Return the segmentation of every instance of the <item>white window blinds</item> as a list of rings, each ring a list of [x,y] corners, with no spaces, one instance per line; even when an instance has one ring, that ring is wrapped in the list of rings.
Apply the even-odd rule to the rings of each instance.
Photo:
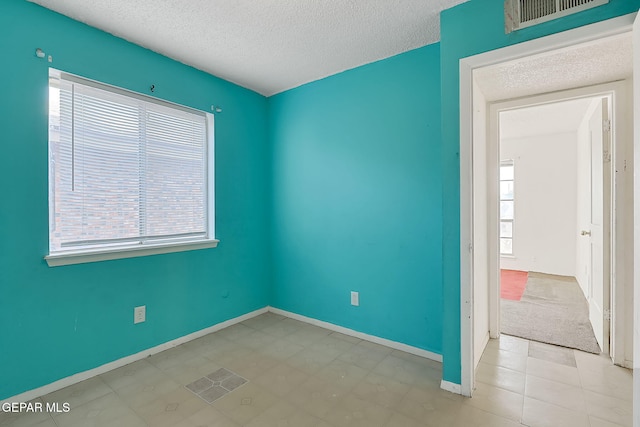
[[[206,239],[211,229],[208,184],[208,152],[212,121],[206,113],[193,110],[51,70],[50,75],[49,138],[50,200],[50,253],[163,242],[176,242]]]

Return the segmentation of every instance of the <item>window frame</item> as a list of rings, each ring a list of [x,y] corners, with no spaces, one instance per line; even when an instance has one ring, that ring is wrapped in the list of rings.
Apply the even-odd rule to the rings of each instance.
[[[498,200],[499,205],[504,201],[511,201],[513,204],[513,217],[510,219],[503,219],[501,216],[501,211],[500,207],[498,208],[499,216],[499,222],[498,233],[500,256],[503,257],[514,257],[514,246],[515,212],[515,163],[513,159],[509,159],[505,160],[501,160],[499,166],[499,187],[504,182],[512,182],[513,190],[513,197],[510,199],[503,199],[501,190],[498,188]],[[504,223],[511,223],[511,237],[502,237],[501,232],[501,225]],[[512,169],[512,179],[502,179],[501,168],[509,165]],[[501,241],[505,239],[511,240],[511,253],[502,252],[502,248]]]
[[[206,231],[204,236],[196,239],[182,239],[169,237],[164,239],[131,242],[120,245],[107,245],[88,248],[51,251],[51,236],[52,200],[49,194],[48,205],[48,253],[44,258],[49,267],[127,258],[196,250],[216,247],[219,242],[215,237],[215,159],[214,114],[160,99],[75,75],[49,67],[49,82],[53,79],[59,79],[100,89],[108,92],[182,111],[204,116],[206,128],[205,173],[205,207]],[[51,146],[52,142],[48,134],[48,190],[50,195],[52,183],[51,156]],[[47,104],[48,123],[50,128],[50,117],[49,104]],[[52,87],[50,82],[48,88]]]

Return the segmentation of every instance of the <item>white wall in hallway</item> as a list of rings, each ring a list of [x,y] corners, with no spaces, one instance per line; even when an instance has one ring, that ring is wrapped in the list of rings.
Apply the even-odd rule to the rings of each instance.
[[[557,132],[555,133],[530,135],[500,139],[500,160],[513,160],[515,167],[515,181],[514,185],[515,211],[513,244],[514,252],[513,257],[501,257],[501,268],[569,276],[576,276],[577,182],[577,160],[578,132]]]

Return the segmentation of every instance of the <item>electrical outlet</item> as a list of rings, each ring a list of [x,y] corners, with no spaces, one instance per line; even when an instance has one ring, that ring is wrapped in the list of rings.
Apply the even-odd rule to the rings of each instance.
[[[351,291],[351,305],[355,306],[359,306],[359,292]]]
[[[141,323],[146,321],[146,306],[140,306],[138,307],[134,307],[134,324],[136,324]]]

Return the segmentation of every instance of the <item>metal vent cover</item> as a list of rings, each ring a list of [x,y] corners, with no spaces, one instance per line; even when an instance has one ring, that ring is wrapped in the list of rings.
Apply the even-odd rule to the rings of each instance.
[[[609,3],[609,0],[505,0],[504,4],[505,16],[505,32],[507,33],[541,23],[599,6]]]

